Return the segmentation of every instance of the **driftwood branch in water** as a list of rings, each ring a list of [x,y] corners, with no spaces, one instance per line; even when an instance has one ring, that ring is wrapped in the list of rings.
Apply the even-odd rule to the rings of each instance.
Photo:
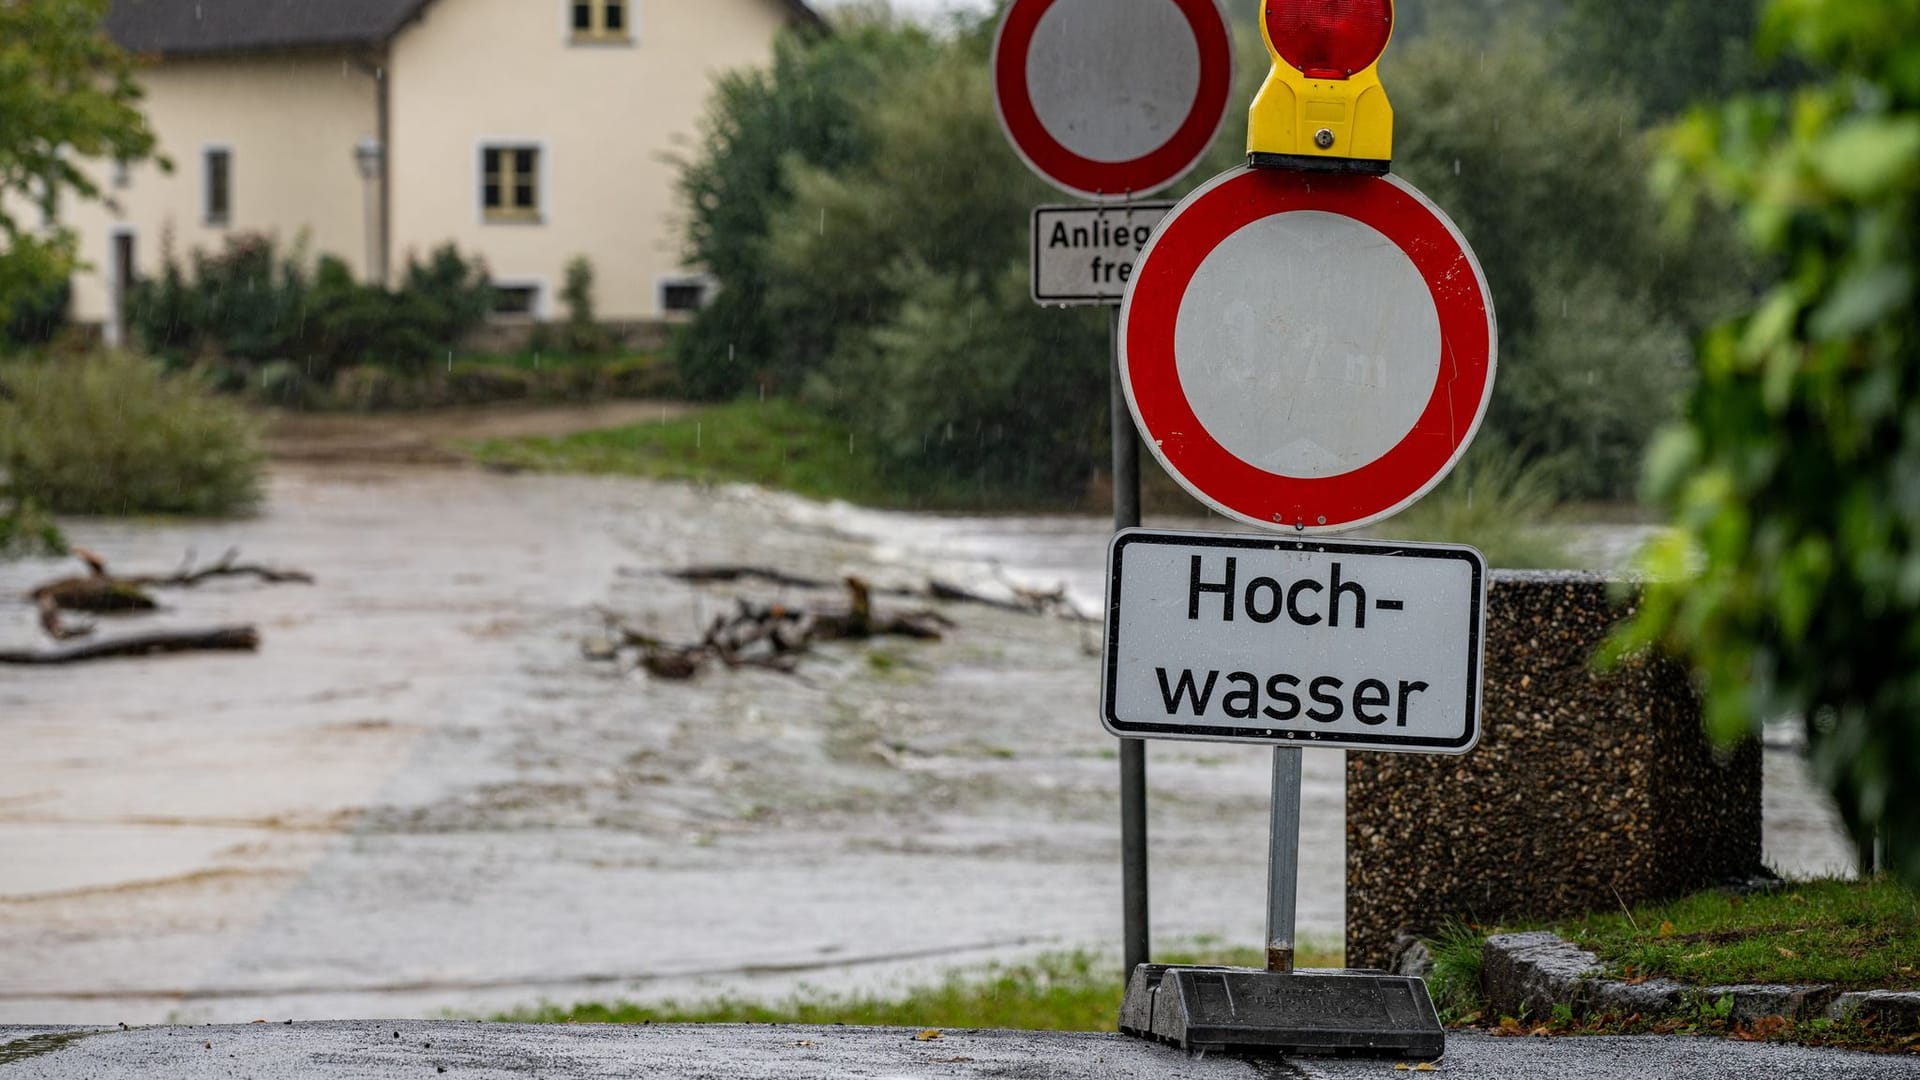
[[[656,677],[674,680],[692,679],[716,661],[730,668],[753,667],[794,675],[801,659],[817,642],[866,639],[879,636],[899,636],[922,640],[937,640],[955,624],[935,611],[914,611],[882,614],[873,609],[871,587],[859,578],[850,577],[845,580],[850,602],[846,608],[805,609],[783,604],[759,606],[741,599],[733,612],[716,617],[698,643],[676,644],[621,625],[615,616],[603,612],[616,645],[588,650],[589,659],[616,660],[622,648],[638,650],[640,666]]]
[[[304,573],[238,563],[238,549],[229,550],[220,561],[195,570],[191,552],[181,569],[170,575],[113,576],[100,556],[80,547],[74,553],[90,568],[87,575],[56,580],[37,587],[28,596],[38,609],[42,630],[55,641],[66,641],[90,635],[95,628],[90,624],[67,626],[60,617],[63,610],[100,614],[121,614],[153,611],[160,607],[147,590],[159,588],[191,588],[218,577],[250,576],[269,584],[297,583],[310,585],[314,578]]]
[[[802,577],[767,568],[739,565],[711,565],[659,572],[663,576],[690,584],[724,584],[752,580],[783,587],[825,590],[833,587],[833,583],[825,580]]]
[[[91,641],[82,644],[41,651],[0,651],[0,664],[17,665],[60,665],[105,659],[141,657],[167,653],[198,651],[253,651],[259,647],[259,635],[253,627],[226,627],[207,630],[164,631]]]
[[[267,584],[314,584],[314,577],[301,571],[279,570],[259,565],[238,563],[239,549],[230,549],[218,562],[197,570],[193,568],[191,554],[181,570],[167,576],[143,576],[121,579],[138,587],[155,588],[178,587],[194,587],[214,578],[227,577],[253,577]]]
[[[1079,621],[1091,621],[1090,617],[1076,609],[1067,598],[1064,585],[1052,590],[1038,590],[1005,583],[1013,599],[1002,599],[979,593],[940,579],[930,579],[924,589],[869,589],[871,594],[895,597],[920,597],[943,602],[974,604],[1012,613],[1036,615],[1055,615]],[[772,568],[741,565],[721,564],[662,571],[658,575],[690,584],[726,584],[744,581],[756,581],[781,587],[825,590],[834,586],[830,582],[792,575]]]

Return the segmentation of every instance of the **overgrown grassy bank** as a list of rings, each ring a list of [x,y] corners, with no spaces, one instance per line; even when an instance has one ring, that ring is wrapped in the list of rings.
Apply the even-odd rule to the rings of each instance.
[[[502,1021],[550,1023],[751,1023],[836,1024],[940,1028],[982,1028],[1077,1031],[1114,1031],[1123,991],[1116,961],[1109,956],[1079,951],[1044,955],[1032,961],[953,972],[937,984],[914,987],[895,993],[838,994],[804,990],[776,1003],[734,998],[643,1005],[627,1002],[545,1006],[501,1016]],[[1262,962],[1259,952],[1250,950],[1187,952],[1155,959],[1175,963],[1208,963],[1253,966]],[[1300,954],[1302,966],[1340,966],[1340,951],[1309,947]]]
[[[874,507],[929,510],[1040,509],[1028,495],[1011,494],[957,477],[945,481],[891,476],[857,433],[818,410],[783,398],[761,402],[741,401],[710,407],[679,418],[565,436],[488,440],[464,447],[483,463],[499,467],[546,471],[639,476],[702,483],[750,483],[821,499],[837,499]]]
[[[222,515],[244,512],[258,503],[261,457],[251,422],[236,404],[216,398],[190,377],[165,375],[158,364],[124,353],[0,361],[0,504],[18,499],[56,513]]]

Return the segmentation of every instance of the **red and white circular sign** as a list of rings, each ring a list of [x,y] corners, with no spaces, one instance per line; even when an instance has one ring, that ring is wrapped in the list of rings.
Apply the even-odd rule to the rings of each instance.
[[[996,104],[1002,127],[1021,158],[1040,176],[1072,195],[1099,201],[1119,201],[1154,193],[1192,170],[1222,127],[1232,94],[1234,54],[1230,26],[1219,0],[1013,0],[999,26],[994,45],[993,70]]]
[[[1496,369],[1497,329],[1491,293],[1475,256],[1455,225],[1421,193],[1396,177],[1323,174],[1239,167],[1215,178],[1177,205],[1141,254],[1122,304],[1119,348],[1122,376],[1133,417],[1154,456],[1189,492],[1225,515],[1270,528],[1326,533],[1364,526],[1403,510],[1431,490],[1457,463],[1478,430],[1490,399]]]

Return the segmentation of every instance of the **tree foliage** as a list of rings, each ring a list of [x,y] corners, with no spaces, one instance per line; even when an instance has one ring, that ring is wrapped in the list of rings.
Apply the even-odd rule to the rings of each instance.
[[[1500,371],[1487,433],[1547,469],[1564,495],[1596,499],[1630,494],[1646,443],[1662,424],[1675,418],[1692,373],[1691,338],[1748,293],[1752,274],[1723,219],[1709,215],[1683,234],[1661,228],[1659,205],[1646,181],[1652,150],[1637,124],[1637,104],[1628,96],[1589,91],[1557,77],[1537,37],[1518,33],[1475,45],[1442,33],[1398,49],[1385,73],[1398,111],[1395,170],[1421,188],[1456,221],[1475,249],[1491,286],[1500,322]]]
[[[1663,439],[1652,461],[1651,482],[1678,529],[1650,558],[1657,580],[1621,648],[1662,641],[1692,660],[1707,688],[1711,731],[1724,740],[1746,737],[1768,717],[1803,716],[1816,770],[1857,839],[1881,829],[1904,879],[1920,885],[1920,443],[1920,251],[1920,0],[1772,0],[1763,40],[1834,74],[1798,93],[1754,97],[1692,115],[1672,133],[1663,175],[1684,211],[1702,196],[1737,209],[1750,244],[1781,263],[1783,276],[1746,314],[1710,333],[1685,424]]]
[[[14,303],[44,296],[72,273],[77,259],[72,231],[54,225],[69,198],[96,199],[102,194],[86,167],[89,161],[136,162],[153,156],[156,141],[137,107],[142,95],[134,80],[131,61],[99,28],[110,0],[65,0],[57,2],[0,2],[0,328],[8,324]]]
[[[1562,56],[1576,77],[1637,97],[1653,116],[1670,116],[1695,103],[1722,99],[1790,76],[1791,69],[1764,60],[1754,48],[1762,0],[1565,0],[1566,14],[1558,32]]]
[[[897,74],[914,70],[934,54],[937,45],[925,31],[881,16],[846,20],[828,37],[791,30],[777,39],[770,67],[730,73],[717,82],[696,154],[684,164],[677,187],[687,213],[686,252],[690,264],[703,266],[723,287],[676,344],[676,356],[687,391],[703,397],[729,397],[756,383],[794,390],[830,347],[835,314],[807,301],[790,308],[769,294],[767,258],[773,217],[791,202],[790,173],[803,166],[834,170],[865,159],[871,151],[871,133],[862,120],[863,110]]]
[[[995,118],[987,66],[993,21],[962,22],[940,36],[871,17],[844,22],[834,38],[785,40],[770,72],[729,78],[714,101],[706,138],[681,182],[690,213],[689,254],[720,278],[721,295],[677,345],[684,382],[699,394],[803,394],[826,406],[906,476],[969,477],[1038,494],[1076,491],[1106,460],[1105,321],[1098,311],[1037,310],[1026,294],[1029,210],[1065,198],[1033,177],[1008,148]],[[1437,25],[1392,51],[1383,71],[1400,116],[1395,169],[1427,190],[1460,224],[1486,266],[1502,321],[1502,377],[1487,436],[1541,465],[1569,495],[1619,497],[1632,489],[1645,441],[1677,408],[1691,375],[1691,338],[1751,287],[1728,231],[1711,219],[1685,238],[1662,232],[1645,176],[1652,158],[1631,97],[1590,91],[1557,75],[1543,40],[1524,30],[1469,43]],[[1235,110],[1205,161],[1169,198],[1244,160],[1245,123]],[[1237,17],[1242,102],[1265,75],[1268,61],[1250,10]]]

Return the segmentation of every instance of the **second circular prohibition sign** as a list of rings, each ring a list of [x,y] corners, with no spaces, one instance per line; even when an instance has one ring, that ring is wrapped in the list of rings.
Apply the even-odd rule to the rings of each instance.
[[[1003,128],[1016,151],[1035,172],[1069,194],[1096,201],[1126,201],[1161,189],[1189,171],[1206,151],[1223,124],[1232,96],[1234,57],[1230,24],[1218,0],[1013,0],[999,24],[992,53],[995,105]]]
[[[1269,528],[1323,532],[1355,528],[1390,516],[1421,498],[1453,468],[1475,435],[1492,392],[1498,335],[1491,296],[1482,270],[1458,228],[1423,195],[1398,178],[1239,168],[1221,175],[1189,196],[1165,220],[1137,263],[1121,312],[1120,363],[1129,406],[1150,450],[1171,475],[1203,502],[1230,517]]]

